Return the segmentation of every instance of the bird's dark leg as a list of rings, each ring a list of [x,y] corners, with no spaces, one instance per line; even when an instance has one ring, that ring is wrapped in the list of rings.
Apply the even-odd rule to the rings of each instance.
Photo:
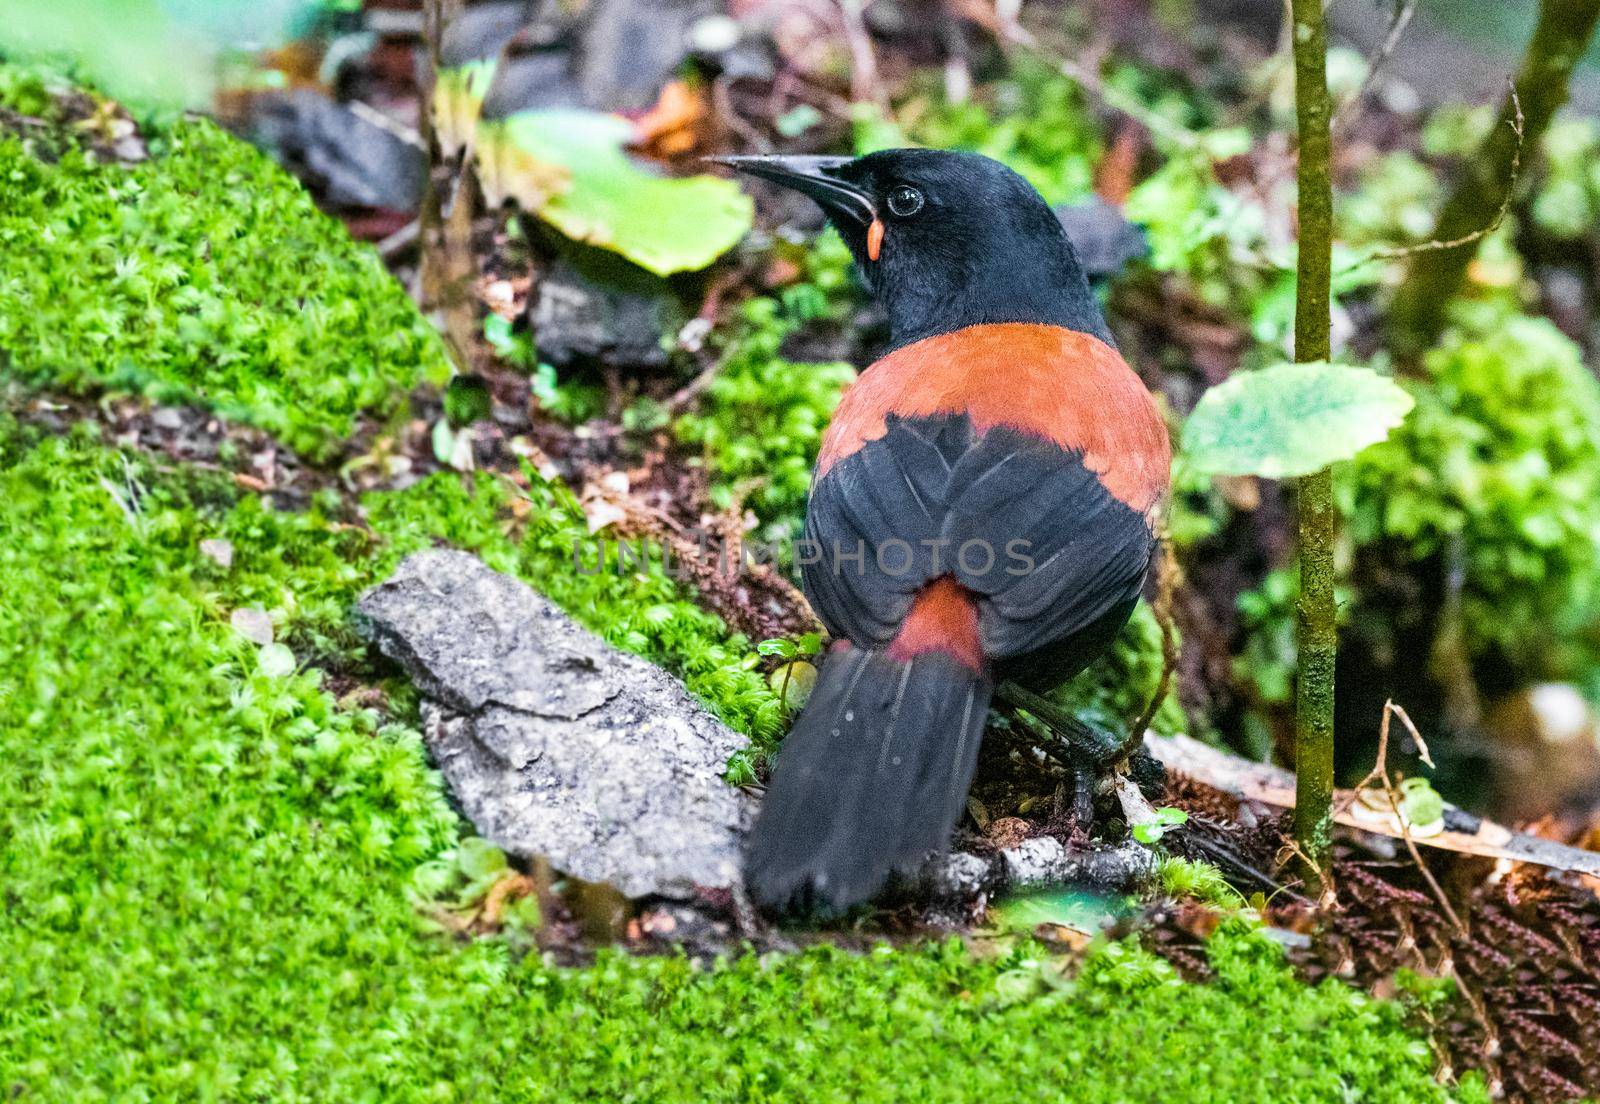
[[[996,706],[1016,726],[1018,714],[1025,711],[1059,738],[1064,746],[1043,748],[1030,738],[1029,745],[1045,754],[1061,768],[1066,776],[1057,787],[1052,800],[1052,819],[1059,820],[1068,816],[1076,830],[1087,836],[1093,833],[1094,793],[1102,772],[1095,759],[1074,741],[1082,733],[1089,734],[1080,738],[1092,739],[1094,731],[1025,690],[1021,694],[1042,703],[1037,708],[1050,716],[1039,716],[1033,708],[1007,696],[1004,687],[1015,685],[1007,683],[996,689]],[[1058,718],[1063,724],[1053,724],[1050,718]]]
[[[1145,733],[1141,730],[1131,730],[1119,737],[1108,734],[1102,734],[1111,740],[1111,745],[1099,762],[1101,766],[1110,766],[1116,764],[1126,764],[1127,760],[1141,749]]]
[[[1089,764],[1079,762],[1075,763],[1073,774],[1073,785],[1071,811],[1074,824],[1087,836],[1092,831],[1094,819],[1094,788],[1097,780],[1093,769]]]
[[[1052,702],[1012,681],[1006,681],[997,686],[996,695],[1005,702],[1034,716],[1067,742],[1075,758],[1100,766],[1109,764],[1125,753],[1122,740],[1085,723]]]

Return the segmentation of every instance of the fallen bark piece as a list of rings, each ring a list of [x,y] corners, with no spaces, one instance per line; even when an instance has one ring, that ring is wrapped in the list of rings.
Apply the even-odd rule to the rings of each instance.
[[[1238,798],[1278,808],[1294,808],[1296,780],[1292,772],[1276,766],[1244,760],[1185,736],[1166,738],[1146,734],[1143,747],[1166,768]],[[1490,821],[1472,816],[1446,803],[1444,819],[1445,830],[1427,837],[1412,833],[1413,842],[1419,846],[1537,865],[1545,868],[1600,877],[1600,854],[1520,833]],[[1350,791],[1335,791],[1335,822],[1343,826],[1397,839],[1403,836],[1396,817],[1376,817],[1359,808]]]
[[[463,812],[483,836],[516,857],[544,856],[554,868],[583,880],[611,884],[629,897],[690,895],[695,887],[728,888],[739,882],[739,842],[750,818],[751,800],[721,778],[728,758],[748,742],[709,714],[675,678],[641,658],[618,651],[580,627],[545,597],[464,552],[441,550],[413,554],[390,579],[362,596],[357,611],[378,647],[402,666],[423,693],[424,738]]]
[[[1104,892],[1126,892],[1139,886],[1155,874],[1155,854],[1132,840],[1118,845],[1103,844],[1082,848],[1069,848],[1053,837],[1040,835],[986,857],[967,852],[931,855],[903,887],[907,894],[940,902],[968,902],[983,894],[993,897],[1003,892],[1025,892],[1064,886],[1090,888]]]

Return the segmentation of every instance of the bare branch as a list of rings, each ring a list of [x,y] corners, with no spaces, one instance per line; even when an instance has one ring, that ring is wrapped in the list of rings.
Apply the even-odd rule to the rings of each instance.
[[[995,29],[1003,44],[1024,46],[1047,58],[1064,75],[1072,79],[1109,107],[1134,119],[1154,135],[1187,149],[1198,148],[1201,142],[1200,135],[1152,111],[1137,99],[1105,83],[1095,69],[1077,60],[1060,56],[1046,50],[1032,33],[1018,23],[1000,22]]]
[[[1172,611],[1179,572],[1175,554],[1169,540],[1163,538],[1161,555],[1157,562],[1158,591],[1153,611],[1161,631],[1162,649],[1162,667],[1157,687],[1150,700],[1130,731],[1129,742],[1136,745],[1150,726],[1168,694],[1172,676],[1177,664],[1179,652]]]
[[[865,20],[863,0],[838,0],[848,46],[851,54],[851,71],[852,99],[858,102],[872,102],[882,106],[887,106],[887,95],[879,80],[876,56]]]
[[[1519,95],[1514,84],[1509,84],[1509,96],[1514,109],[1514,118],[1507,121],[1517,138],[1511,163],[1509,177],[1502,202],[1489,223],[1470,233],[1447,240],[1432,240],[1407,246],[1379,250],[1344,270],[1349,271],[1373,260],[1394,260],[1429,252],[1455,249],[1478,241],[1497,230],[1503,222],[1511,206],[1520,172],[1525,140],[1524,116]]]
[[[1394,8],[1385,38],[1376,53],[1369,59],[1368,70],[1360,86],[1338,106],[1331,123],[1331,129],[1337,132],[1350,111],[1362,100],[1389,59],[1415,14],[1417,0],[1404,0]]]

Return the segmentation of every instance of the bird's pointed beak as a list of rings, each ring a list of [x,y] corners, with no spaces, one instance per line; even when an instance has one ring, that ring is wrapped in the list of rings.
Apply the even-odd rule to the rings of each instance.
[[[817,202],[829,216],[864,229],[876,219],[875,205],[869,193],[837,173],[853,159],[843,157],[757,155],[712,157],[707,160],[800,192]]]

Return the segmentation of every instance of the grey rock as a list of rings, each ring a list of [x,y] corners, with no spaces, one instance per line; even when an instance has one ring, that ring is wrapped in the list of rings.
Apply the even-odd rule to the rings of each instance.
[[[1059,886],[1085,886],[1109,893],[1134,889],[1154,875],[1155,854],[1135,842],[1070,849],[1054,838],[1040,835],[986,858],[966,851],[932,856],[901,886],[905,895],[940,905],[970,902],[984,893],[992,897],[1004,892],[1021,892]]]
[[[1105,280],[1117,275],[1131,262],[1149,254],[1149,245],[1143,229],[1127,220],[1120,208],[1095,195],[1085,203],[1057,208],[1056,214],[1077,252],[1084,270],[1091,280]]]
[[[517,857],[544,856],[556,869],[584,880],[611,884],[629,896],[689,896],[695,887],[729,888],[739,882],[739,842],[750,820],[751,801],[721,778],[728,757],[747,740],[713,718],[670,675],[640,658],[617,651],[574,623],[547,599],[467,553],[441,550],[410,555],[389,580],[367,592],[357,605],[361,621],[378,646],[405,669],[424,695],[424,739],[465,815],[485,837]]]
[[[1000,852],[1000,864],[1007,890],[1020,891],[1063,885],[1092,887],[1104,891],[1122,891],[1134,888],[1152,876],[1155,870],[1156,856],[1149,849],[1131,840],[1120,845],[1069,849],[1052,837],[1037,837]]]
[[[501,119],[519,112],[580,106],[581,91],[572,72],[570,52],[563,50],[545,50],[504,62],[491,85],[481,109],[483,117],[490,120]]]
[[[255,119],[255,140],[275,152],[280,161],[320,186],[329,202],[340,207],[367,207],[405,211],[415,210],[420,201],[427,167],[422,150],[349,107],[307,88],[265,97]]]
[[[719,13],[721,6],[714,0],[595,0],[586,10],[580,41],[578,72],[586,104],[599,110],[642,110],[654,103],[661,89],[687,57],[691,49],[690,31],[701,18]]]
[[[1016,889],[1027,889],[1062,882],[1066,878],[1067,854],[1063,845],[1053,837],[1043,836],[1030,839],[1001,851],[1001,868],[1010,887]]]
[[[559,369],[590,363],[628,369],[661,369],[667,365],[670,357],[662,345],[662,335],[676,330],[686,319],[663,285],[647,280],[634,280],[631,287],[589,278],[570,262],[559,260],[539,283],[531,312],[533,330],[541,358]]]
[[[462,65],[475,60],[494,58],[510,40],[536,20],[538,4],[525,0],[494,0],[464,10],[446,22],[440,38],[439,53],[441,66],[448,68]]]

